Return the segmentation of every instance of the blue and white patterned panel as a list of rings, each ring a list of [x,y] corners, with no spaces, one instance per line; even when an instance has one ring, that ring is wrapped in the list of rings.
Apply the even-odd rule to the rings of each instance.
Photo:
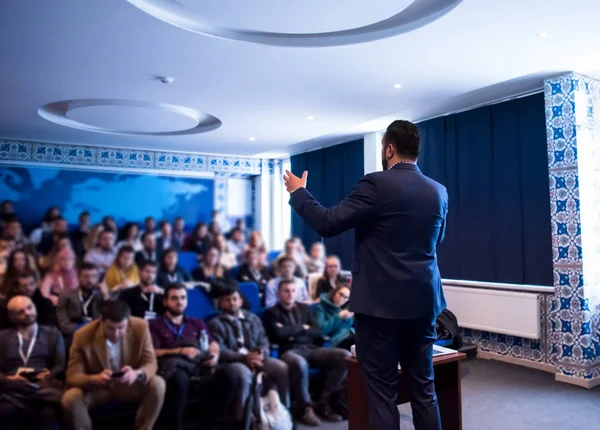
[[[47,164],[75,165],[80,166],[104,166],[113,169],[117,168],[132,169],[150,169],[170,171],[207,172],[228,176],[243,177],[261,175],[262,163],[261,159],[171,152],[159,152],[153,151],[95,147],[76,145],[36,143],[0,140],[0,160],[15,161],[37,162]]]
[[[553,244],[555,297],[549,314],[550,328],[549,338],[552,350],[551,354],[557,358],[557,373],[589,380],[600,375],[600,355],[598,294],[600,289],[600,222],[600,209],[600,121],[597,113],[600,108],[600,84],[588,78],[574,73],[545,81],[545,96],[548,151]]]

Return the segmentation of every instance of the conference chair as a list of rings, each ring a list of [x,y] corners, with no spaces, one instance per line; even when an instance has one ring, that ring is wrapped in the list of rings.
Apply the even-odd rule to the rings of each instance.
[[[198,266],[198,255],[194,252],[185,251],[187,252],[179,252],[179,259],[178,264],[189,273]]]

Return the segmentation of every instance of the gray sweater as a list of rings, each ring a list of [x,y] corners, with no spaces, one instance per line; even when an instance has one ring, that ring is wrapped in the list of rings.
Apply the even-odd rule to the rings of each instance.
[[[208,325],[211,335],[219,342],[220,348],[220,362],[242,362],[245,358],[245,354],[239,352],[238,342],[233,318],[222,312],[220,315],[212,319]],[[243,347],[249,351],[255,351],[260,347],[263,351],[265,356],[269,356],[269,342],[261,321],[257,316],[246,310],[241,310],[243,317],[240,319],[242,327],[243,337]]]

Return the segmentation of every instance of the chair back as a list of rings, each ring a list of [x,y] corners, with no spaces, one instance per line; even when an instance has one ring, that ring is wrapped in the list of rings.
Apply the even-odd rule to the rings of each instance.
[[[178,263],[180,267],[184,269],[189,273],[198,266],[198,255],[194,252],[179,252],[179,259]]]
[[[200,287],[195,287],[192,289],[188,289],[188,306],[185,312],[186,315],[191,317],[204,319],[205,320],[217,312],[214,306],[212,299],[205,290]]]
[[[251,308],[251,312],[256,313],[260,313],[262,310],[262,306],[260,297],[259,292],[259,288],[257,284],[253,282],[239,282],[239,288],[242,294],[247,298],[250,303]]]

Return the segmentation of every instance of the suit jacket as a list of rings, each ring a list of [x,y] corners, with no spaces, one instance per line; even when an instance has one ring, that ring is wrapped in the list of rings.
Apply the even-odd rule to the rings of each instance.
[[[157,264],[158,258],[158,251],[154,251],[152,254],[148,255],[145,250],[143,250],[135,253],[134,258],[136,264],[139,268],[146,261],[152,261]]]
[[[69,359],[66,375],[66,383],[68,387],[77,387],[85,389],[89,382],[91,376],[97,374],[110,367],[108,361],[108,352],[101,320],[95,320],[82,328],[75,333]],[[148,323],[143,319],[131,317],[125,334],[121,342],[121,366],[129,365],[134,369],[140,369],[146,374],[146,381],[155,376],[157,369],[157,362],[152,343]]]
[[[350,302],[350,311],[377,317],[396,319],[435,318],[446,306],[437,260],[436,247],[443,240],[449,198],[445,187],[422,174],[416,164],[398,163],[388,170],[365,175],[358,183],[350,195],[336,206],[326,209],[317,202],[306,189],[302,188],[291,194],[290,203],[297,214],[323,237],[331,237],[350,229],[355,228],[355,253],[352,268],[352,292]]]
[[[56,310],[56,317],[59,329],[66,338],[68,344],[70,337],[82,322],[84,317],[83,310],[83,304],[79,297],[79,289],[60,294]],[[88,306],[88,316],[93,319],[97,319],[100,315],[99,306],[103,299],[102,295],[99,290],[95,290],[93,299]]]

